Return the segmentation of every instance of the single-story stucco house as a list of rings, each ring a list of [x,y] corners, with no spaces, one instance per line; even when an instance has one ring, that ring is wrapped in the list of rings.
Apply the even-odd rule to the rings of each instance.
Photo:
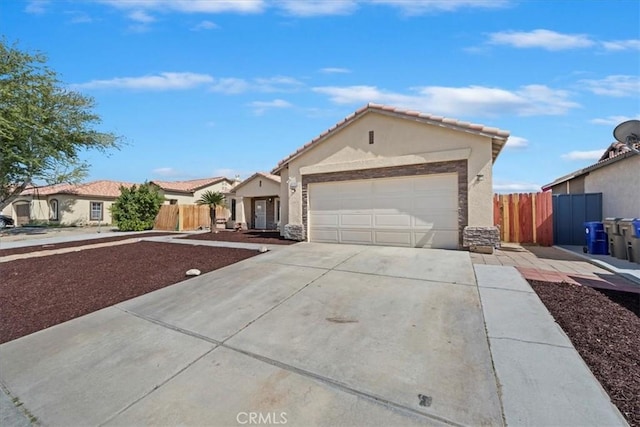
[[[633,152],[624,144],[615,141],[605,151],[600,159],[594,164],[561,177],[542,187],[543,191],[551,190],[553,195],[562,194],[575,194],[602,193],[602,217],[620,217],[629,218],[640,217],[640,155]],[[636,149],[640,148],[640,144],[636,144]]]
[[[224,177],[213,177],[182,181],[163,181],[155,180],[148,182],[157,187],[161,195],[164,197],[167,204],[195,204],[205,192],[210,191],[228,194],[238,182]]]
[[[16,226],[25,225],[31,223],[48,222],[66,225],[88,225],[111,224],[111,214],[109,209],[120,193],[121,185],[128,188],[134,185],[130,183],[105,180],[101,180],[80,184],[59,184],[27,188],[10,204],[2,212],[12,217]]]
[[[461,248],[466,227],[485,229],[494,239],[493,215],[492,166],[508,139],[509,131],[377,104],[367,104],[281,161],[272,173],[281,177],[281,234],[288,239],[322,242],[440,248]]]
[[[236,224],[240,224],[241,228],[276,230],[280,221],[281,205],[279,196],[281,189],[280,176],[270,174],[262,172],[257,172],[234,187],[230,196],[231,221]]]

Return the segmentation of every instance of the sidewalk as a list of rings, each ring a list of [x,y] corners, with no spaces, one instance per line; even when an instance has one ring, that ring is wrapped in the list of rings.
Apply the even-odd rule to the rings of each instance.
[[[470,253],[472,262],[476,264],[511,266],[516,267],[525,279],[552,282],[567,282],[596,288],[609,289],[628,292],[640,293],[640,265],[627,262],[623,265],[616,258],[582,253],[582,246],[579,253],[570,248],[531,246],[524,246],[514,243],[503,243],[501,248],[490,255],[484,254]],[[628,268],[618,268],[622,266]]]

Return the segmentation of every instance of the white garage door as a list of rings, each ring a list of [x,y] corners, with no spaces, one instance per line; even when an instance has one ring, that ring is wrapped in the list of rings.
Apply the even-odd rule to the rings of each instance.
[[[417,247],[448,248],[458,248],[458,213],[457,174],[439,174],[434,175],[394,178],[387,178],[312,184],[308,187],[309,213],[308,217],[310,241],[321,242]]]

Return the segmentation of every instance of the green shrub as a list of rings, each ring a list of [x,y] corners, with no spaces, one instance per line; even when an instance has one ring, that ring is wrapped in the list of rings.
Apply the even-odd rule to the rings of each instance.
[[[145,183],[139,186],[134,185],[130,188],[120,187],[121,194],[111,207],[112,218],[115,225],[122,231],[140,231],[152,229],[159,210],[164,201],[163,197],[154,186]]]

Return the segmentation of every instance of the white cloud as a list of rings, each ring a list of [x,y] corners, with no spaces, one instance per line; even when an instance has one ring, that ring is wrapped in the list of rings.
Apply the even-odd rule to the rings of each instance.
[[[621,123],[631,120],[640,120],[640,115],[634,117],[624,116],[611,116],[604,118],[597,118],[590,120],[590,123],[601,125],[616,126]]]
[[[204,20],[199,23],[191,28],[192,31],[199,31],[217,29],[220,27],[218,25],[210,21],[206,20]]]
[[[315,92],[327,95],[332,102],[339,104],[364,104],[370,102],[393,105],[398,107],[418,110],[427,113],[447,115],[454,117],[469,116],[494,116],[502,114],[515,114],[521,116],[548,115],[562,115],[572,108],[576,108],[580,105],[569,100],[569,93],[565,91],[552,89],[542,85],[531,85],[522,87],[515,91],[509,91],[504,89],[479,86],[457,87],[444,87],[434,86],[413,88],[411,93],[407,94],[382,90],[374,86],[318,87],[312,88]]]
[[[507,148],[524,148],[528,146],[529,142],[527,139],[520,137],[514,136],[510,136],[505,146]]]
[[[581,34],[563,34],[553,31],[542,29],[538,29],[528,32],[508,31],[489,34],[489,44],[506,45],[518,48],[540,48],[553,51],[581,48],[586,48],[596,44],[587,35]]]
[[[352,13],[357,7],[357,2],[353,0],[281,0],[274,3],[288,14],[302,17],[319,16],[336,15],[344,15]]]
[[[198,13],[221,13],[225,12],[248,13],[257,13],[263,11],[265,3],[263,0],[202,0],[97,0],[101,3],[123,10],[151,10],[161,12]]]
[[[70,20],[71,23],[76,24],[89,23],[93,22],[93,20],[90,15],[84,12],[78,11],[68,11],[64,13],[68,15],[71,17]]]
[[[511,2],[508,0],[370,0],[370,3],[387,5],[401,9],[404,14],[412,15],[422,14],[432,12],[453,12],[461,9],[476,8],[502,8],[508,6]]]
[[[291,108],[293,105],[287,101],[280,99],[276,99],[271,101],[255,101],[248,104],[253,108],[256,115],[260,115],[264,114],[267,110],[277,108],[275,109]]]
[[[287,92],[292,92],[297,90],[305,85],[295,78],[284,76],[276,76],[265,78],[256,78],[249,80],[238,78],[220,78],[210,87],[210,91],[227,94],[238,94],[251,91],[264,93]]]
[[[598,95],[617,97],[625,97],[638,96],[640,93],[640,77],[628,75],[614,75],[598,80],[582,80],[578,82],[585,86],[586,89]]]
[[[143,24],[148,24],[154,22],[156,19],[143,10],[136,10],[128,14],[128,18],[132,20],[133,21]]]
[[[542,187],[540,184],[524,182],[502,181],[496,181],[493,185],[493,191],[497,193],[536,192],[540,192]]]
[[[320,73],[329,74],[342,74],[351,73],[351,70],[345,68],[335,67],[327,67],[319,70]]]
[[[50,4],[50,0],[29,0],[24,10],[26,13],[33,14],[43,14],[47,12],[47,8]]]
[[[166,72],[155,75],[138,77],[121,77],[105,80],[95,80],[84,83],[72,85],[72,89],[121,89],[144,90],[179,90],[190,89],[205,84],[214,82],[214,78],[206,74],[202,74],[186,72]]]
[[[567,160],[598,160],[604,154],[605,148],[598,150],[576,151],[572,151],[568,153],[561,155],[561,158]]]
[[[605,42],[602,42],[602,46],[607,50],[613,51],[632,50],[640,50],[640,39],[631,39],[627,40],[621,40]]]
[[[236,94],[243,93],[249,90],[250,86],[249,82],[243,79],[237,78],[221,78],[216,81],[216,83],[209,88],[211,91],[216,92],[227,94]]]
[[[154,176],[165,177],[172,177],[181,176],[182,174],[183,173],[171,167],[161,167],[152,170],[152,175]]]

